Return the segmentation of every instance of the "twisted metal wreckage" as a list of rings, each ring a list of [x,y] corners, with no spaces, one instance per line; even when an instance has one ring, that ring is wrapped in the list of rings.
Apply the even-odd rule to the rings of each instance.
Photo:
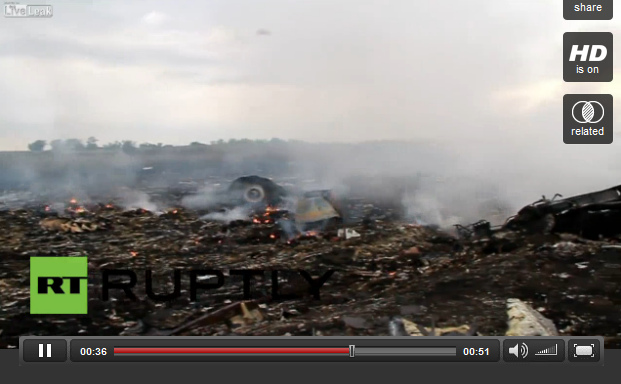
[[[555,194],[552,199],[548,199],[544,196],[539,200],[522,208],[516,215],[510,217],[502,226],[492,227],[487,220],[482,220],[468,226],[456,225],[457,229],[461,236],[466,238],[479,237],[493,237],[497,234],[508,231],[521,231],[532,234],[569,233],[575,234],[587,239],[595,240],[608,237],[613,237],[621,233],[621,185],[600,191],[564,198],[559,194]]]

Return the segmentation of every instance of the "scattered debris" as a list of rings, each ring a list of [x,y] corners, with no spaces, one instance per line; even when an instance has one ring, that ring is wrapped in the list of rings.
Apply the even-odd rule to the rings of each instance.
[[[509,321],[506,336],[558,336],[558,332],[553,322],[542,315],[527,304],[518,299],[508,299],[507,304]]]
[[[100,227],[95,223],[78,219],[79,220],[74,220],[66,218],[47,218],[40,221],[40,226],[44,229],[50,231],[56,231],[76,233],[81,233],[86,231],[90,232],[95,231]]]
[[[251,307],[250,303],[242,302],[238,305],[241,313],[230,318],[229,320],[231,324],[240,325],[242,326],[251,324],[262,321],[264,318],[262,314],[260,309],[256,303],[253,303],[252,309],[248,309]]]
[[[337,233],[338,237],[346,239],[357,238],[361,236],[360,234],[353,229],[349,228],[341,229],[343,228],[339,229],[338,229]]]
[[[412,334],[406,330],[405,324],[407,321],[399,317],[395,317],[390,320],[388,326],[388,332],[390,336],[394,336],[398,337],[405,336],[409,336]]]
[[[327,335],[491,335],[605,335],[607,347],[619,346],[621,330],[621,247],[618,237],[584,238],[578,230],[565,233],[557,226],[570,216],[555,212],[555,226],[551,232],[486,228],[485,223],[463,228],[470,236],[458,238],[437,228],[412,223],[402,219],[392,207],[353,196],[339,203],[325,190],[308,194],[287,191],[268,179],[246,179],[231,192],[241,204],[251,203],[250,213],[222,221],[212,213],[230,213],[222,208],[191,209],[180,206],[181,193],[148,189],[148,198],[159,211],[136,207],[128,210],[108,195],[92,203],[68,197],[63,201],[30,201],[0,209],[0,300],[5,304],[0,309],[0,345],[17,345],[20,335],[78,334],[95,336],[129,334],[152,335]],[[227,285],[203,292],[192,302],[188,296],[163,304],[148,300],[141,282],[136,287],[137,302],[126,299],[122,291],[113,292],[113,300],[102,302],[100,268],[152,270],[155,283],[153,288],[157,293],[172,292],[172,271],[208,266],[221,270],[243,269],[336,271],[322,289],[321,300],[272,300],[271,276],[252,278],[252,296],[263,300],[244,301],[240,276],[227,276]],[[34,317],[29,314],[29,256],[89,256],[89,315],[80,316],[56,316]],[[333,223],[308,221],[299,211],[290,212],[286,199],[292,196],[308,200],[305,212],[323,212]],[[298,275],[278,275],[280,294],[307,292],[309,284]],[[200,284],[214,284],[214,276],[201,276]],[[182,286],[189,286],[187,274],[182,274]],[[545,317],[533,308],[545,308]],[[295,221],[303,217],[304,229]]]

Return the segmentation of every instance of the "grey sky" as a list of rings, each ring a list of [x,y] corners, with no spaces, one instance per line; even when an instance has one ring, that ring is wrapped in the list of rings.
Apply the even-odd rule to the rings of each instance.
[[[0,19],[0,150],[22,150],[33,140],[95,136],[102,142],[128,139],[140,142],[161,142],[175,144],[233,138],[281,138],[313,141],[420,140],[447,142],[458,150],[492,147],[518,152],[544,146],[560,159],[570,153],[582,155],[613,153],[615,145],[568,147],[562,143],[561,106],[563,93],[610,93],[619,98],[621,75],[617,59],[614,83],[592,84],[565,84],[562,79],[562,34],[566,31],[619,31],[619,12],[612,21],[583,22],[562,20],[561,0],[503,1],[494,0],[396,1],[357,0],[87,1],[51,1],[55,15],[49,19]],[[615,52],[619,52],[619,36],[615,43]]]

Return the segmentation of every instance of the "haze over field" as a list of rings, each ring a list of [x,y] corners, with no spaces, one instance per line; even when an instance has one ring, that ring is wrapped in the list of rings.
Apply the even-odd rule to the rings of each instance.
[[[423,145],[426,151],[383,148],[372,151],[322,149],[301,158],[302,163],[315,159],[334,160],[325,172],[327,180],[341,180],[343,175],[389,173],[408,176],[422,171],[469,181],[450,190],[432,183],[422,206],[441,198],[445,204],[461,206],[480,189],[492,188],[518,206],[557,191],[567,195],[619,184],[618,144],[595,146],[563,144],[561,106],[565,93],[610,93],[619,98],[619,82],[596,84],[564,83],[562,79],[562,34],[568,31],[619,31],[618,16],[609,21],[564,21],[560,0],[537,0],[513,2],[485,0],[431,2],[355,0],[321,1],[250,0],[192,1],[105,1],[79,2],[55,0],[52,19],[0,19],[0,150],[25,150],[30,141],[95,137],[104,142],[123,140],[179,145],[233,138],[303,140],[311,142],[412,141]],[[615,78],[621,77],[617,59]],[[618,38],[613,51],[620,52]],[[616,122],[621,114],[617,107]]]

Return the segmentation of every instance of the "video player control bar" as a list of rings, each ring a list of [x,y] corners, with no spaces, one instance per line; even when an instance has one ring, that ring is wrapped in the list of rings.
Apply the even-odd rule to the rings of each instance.
[[[579,363],[583,365],[603,365],[603,342],[602,338],[558,337],[517,338],[511,337],[280,337],[43,337],[29,336],[20,338],[20,364],[62,362],[106,362],[110,363],[147,362],[316,362],[436,362],[523,363]]]

